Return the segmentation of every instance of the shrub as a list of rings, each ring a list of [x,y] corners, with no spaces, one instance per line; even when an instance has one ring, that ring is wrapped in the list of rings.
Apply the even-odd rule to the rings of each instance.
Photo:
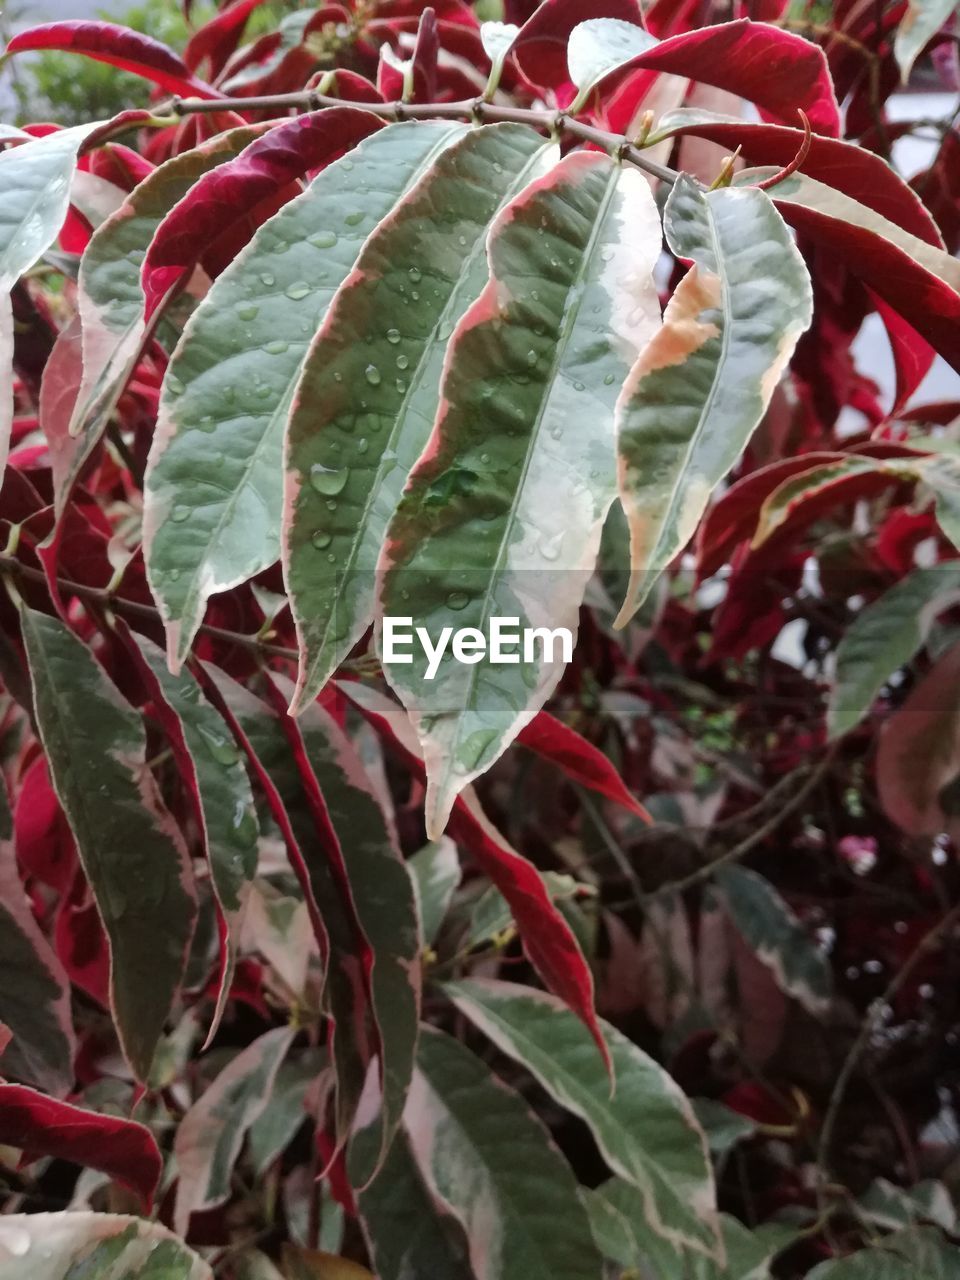
[[[894,141],[931,123],[893,124],[886,100],[926,49],[946,77],[957,56],[942,2],[796,12],[773,0],[716,13],[670,0],[508,3],[503,21],[453,0],[294,8],[236,1],[192,15],[183,54],[130,26],[65,20],[20,32],[6,48],[137,76],[151,88],[79,123],[64,95],[63,127],[4,129],[0,167],[1,357],[14,374],[3,411],[10,447],[1,496],[4,772],[0,923],[0,1276],[441,1280],[949,1276],[960,1266],[955,1244],[956,826],[960,772],[958,402],[925,404],[921,386],[936,357],[960,370],[956,116],[943,120],[929,167],[908,183],[889,162]],[[858,367],[852,343],[870,317],[885,326],[896,369],[889,389]]]

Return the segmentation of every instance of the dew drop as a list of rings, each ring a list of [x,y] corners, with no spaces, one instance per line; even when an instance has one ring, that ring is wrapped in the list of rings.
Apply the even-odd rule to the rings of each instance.
[[[404,355],[399,355],[396,360],[397,369],[404,370],[408,367],[409,363],[408,357]]]
[[[210,730],[201,725],[198,727],[210,754],[219,763],[225,765],[232,765],[239,762],[240,756],[238,749],[233,741],[218,733]]]
[[[173,508],[170,519],[175,523],[182,523],[189,519],[191,512],[190,507],[183,505],[178,505]]]
[[[395,381],[395,385],[397,390],[401,395],[404,394],[407,388],[407,383],[403,379],[397,378]]]
[[[612,373],[608,373],[603,380],[605,385],[612,385],[616,379]]]
[[[401,334],[397,329],[392,328],[387,331],[386,335],[388,342],[394,345],[398,344],[401,339]]]
[[[322,530],[318,530],[313,533],[311,540],[313,546],[319,550],[324,550],[331,544],[332,538],[330,534]]]
[[[563,432],[563,426],[558,424],[551,428],[550,434],[553,439],[558,440],[562,438]]]
[[[306,297],[311,293],[311,289],[309,285],[301,281],[293,284],[286,289],[286,296],[292,300],[301,300]]]
[[[324,495],[336,495],[342,492],[349,477],[349,468],[328,468],[318,463],[311,466],[310,477],[310,482],[313,489],[317,492]]]
[[[361,437],[357,443],[357,453],[363,455],[368,451],[369,443],[366,437]]]
[[[552,535],[545,535],[539,539],[537,546],[542,557],[548,561],[556,561],[560,554],[565,532],[562,530]]]
[[[357,211],[353,211],[345,216],[344,221],[347,226],[357,226],[363,219],[363,212],[359,210]]]
[[[365,371],[365,376],[368,383],[372,386],[376,386],[380,384],[381,380],[381,375],[379,369],[374,364],[367,364]]]
[[[265,273],[260,274],[260,280],[265,287],[269,288],[275,285],[275,277],[270,273]]]
[[[341,169],[348,172],[353,170],[354,166],[353,162],[348,158],[344,158],[341,163]]]
[[[575,381],[574,386],[575,390],[579,392],[584,390],[584,384],[580,381]]]
[[[327,561],[332,564],[336,562],[337,558],[335,553],[330,552],[327,556]]]
[[[282,340],[274,340],[264,345],[263,349],[267,354],[276,355],[285,353],[289,348],[289,343]]]
[[[331,511],[335,511],[337,507],[337,502],[335,498],[329,498],[326,503],[327,508]]]
[[[456,591],[451,593],[447,596],[446,603],[448,608],[455,611],[461,611],[469,604],[469,596],[464,592],[460,591]]]
[[[169,580],[174,583],[178,581],[181,575],[179,569],[173,568],[169,573]]]
[[[251,321],[255,319],[259,311],[258,306],[248,303],[240,304],[236,307],[237,313],[240,319],[246,321]]]
[[[313,246],[320,249],[332,248],[336,244],[338,238],[336,232],[329,230],[323,230],[309,238],[309,243]]]
[[[528,366],[533,367],[536,365],[538,357],[535,351],[529,350],[527,353],[526,359]]]
[[[411,267],[408,272],[409,277],[413,283],[418,283],[422,278],[422,273],[417,267]]]
[[[168,374],[165,381],[167,390],[171,396],[180,396],[184,390],[184,385],[180,379],[174,376]]]

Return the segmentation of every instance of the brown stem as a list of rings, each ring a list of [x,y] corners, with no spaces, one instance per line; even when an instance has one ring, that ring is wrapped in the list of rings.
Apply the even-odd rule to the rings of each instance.
[[[118,613],[156,622],[163,622],[157,607],[117,596],[105,588],[95,587],[58,577],[57,582],[60,591]],[[208,624],[200,624],[198,633],[268,655],[296,661],[298,656],[296,650],[271,644],[254,635],[236,632]],[[14,556],[0,553],[0,572],[7,573],[24,580],[47,585],[46,575],[42,571],[23,564]]]
[[[556,111],[496,105],[477,99],[446,103],[402,103],[362,104],[361,109],[392,121],[424,119],[473,119],[479,122],[501,122],[527,124],[536,129],[564,132],[580,140],[593,143],[663,181],[673,183],[680,176],[677,171],[652,160],[624,136],[602,130]],[[245,98],[197,99],[174,99],[170,109],[179,114],[214,113],[219,111],[282,110],[293,108],[312,110],[345,105],[342,99],[308,91],[294,93]]]

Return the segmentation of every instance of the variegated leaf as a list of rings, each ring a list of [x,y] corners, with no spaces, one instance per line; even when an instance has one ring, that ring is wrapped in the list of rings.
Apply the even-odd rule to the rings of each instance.
[[[126,1216],[85,1212],[7,1214],[0,1217],[0,1280],[58,1280],[122,1276],[144,1280],[214,1280],[210,1266],[161,1224]]]
[[[575,636],[580,605],[615,489],[612,411],[618,388],[643,345],[660,324],[651,273],[660,250],[660,223],[649,187],[640,174],[595,153],[576,152],[530,186],[497,216],[488,241],[491,281],[457,326],[448,352],[437,422],[388,530],[382,566],[381,614],[411,619],[435,645],[445,630],[473,628],[485,640],[493,617],[515,618],[533,641],[535,629],[564,628]],[[454,661],[451,649],[435,672],[416,645],[407,664],[384,653],[386,675],[415,719],[428,772],[427,832],[434,839],[442,830],[458,793],[496,759],[542,706],[563,673],[562,653],[546,642],[528,658],[513,665]]]
[[[668,242],[676,255],[694,263],[668,303],[662,329],[639,356],[617,404],[620,492],[630,527],[631,561],[630,584],[616,624],[624,626],[643,602],[656,579],[692,537],[711,494],[737,460],[761,418],[798,339],[812,318],[812,291],[806,268],[781,218],[763,191],[725,188],[703,194],[690,178],[680,177],[668,197],[664,221]]]

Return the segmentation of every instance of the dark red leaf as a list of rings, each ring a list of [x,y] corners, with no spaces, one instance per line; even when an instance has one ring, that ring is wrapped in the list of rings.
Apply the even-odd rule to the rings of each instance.
[[[307,173],[324,167],[383,124],[372,114],[353,107],[336,107],[296,117],[277,126],[250,144],[238,157],[205,174],[165,218],[158,229],[143,264],[142,280],[146,301],[144,317],[148,320],[167,297],[185,283],[192,269],[216,240],[248,219],[254,209]]]
[[[211,79],[217,76],[236,47],[250,15],[264,0],[238,0],[220,12],[192,35],[184,51],[184,61],[191,72],[197,71],[205,59],[209,61],[208,74]]]
[[[567,47],[570,35],[575,26],[588,19],[611,18],[639,25],[639,10],[634,0],[602,0],[598,3],[587,0],[548,0],[533,10],[532,15],[523,26],[513,46],[512,54],[524,76],[535,85],[560,90],[569,86]]]
[[[43,24],[15,34],[7,45],[6,54],[37,50],[56,50],[81,54],[136,74],[173,93],[208,98],[218,96],[211,87],[195,77],[180,57],[166,46],[153,38],[108,22],[69,20]]]
[[[652,821],[645,808],[631,794],[608,758],[596,747],[574,730],[546,711],[541,711],[520,733],[517,740],[529,749],[558,766],[571,780],[600,794],[629,810],[647,822]]]
[[[0,1143],[21,1149],[31,1159],[45,1156],[68,1161],[103,1172],[135,1193],[146,1211],[150,1211],[162,1171],[162,1158],[152,1133],[145,1126],[133,1121],[93,1112],[72,1104],[52,1099],[25,1086],[0,1083]]]

